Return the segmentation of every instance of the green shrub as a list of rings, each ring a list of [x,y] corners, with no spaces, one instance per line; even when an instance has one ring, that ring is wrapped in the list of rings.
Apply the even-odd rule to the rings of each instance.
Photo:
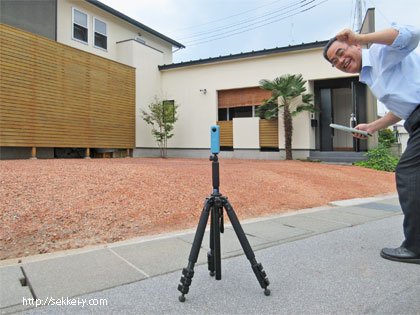
[[[379,143],[384,145],[386,148],[390,148],[392,144],[396,142],[396,139],[393,131],[387,128],[385,129],[383,129],[378,132],[378,139]]]
[[[395,172],[396,167],[398,163],[398,159],[393,157],[385,146],[384,144],[380,144],[375,148],[368,151],[364,156],[368,156],[368,159],[364,161],[354,163],[354,165],[360,166],[373,169],[391,172]]]

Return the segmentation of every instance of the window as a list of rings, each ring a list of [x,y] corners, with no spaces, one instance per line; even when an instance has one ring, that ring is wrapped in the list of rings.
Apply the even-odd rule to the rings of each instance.
[[[107,24],[104,22],[96,18],[94,18],[94,46],[100,48],[107,50]]]
[[[254,106],[246,106],[227,108],[219,108],[218,111],[218,121],[228,121],[234,119],[232,118],[251,117],[257,117],[255,113],[256,109],[258,105]]]
[[[81,41],[87,44],[88,42],[88,15],[74,8],[73,9],[73,13],[72,15],[73,23],[72,38]]]
[[[232,108],[230,109],[230,113],[232,116],[232,118],[252,117],[253,117],[252,108],[252,106],[244,106],[242,107],[238,107]],[[231,112],[233,109],[233,115]]]
[[[218,121],[228,121],[229,119],[228,114],[229,108],[219,108],[218,111]]]

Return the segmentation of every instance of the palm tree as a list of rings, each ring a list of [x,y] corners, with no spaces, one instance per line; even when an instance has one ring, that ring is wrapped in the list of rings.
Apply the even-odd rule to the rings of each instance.
[[[302,111],[319,112],[311,103],[313,100],[313,94],[305,94],[306,90],[305,86],[306,82],[303,78],[301,74],[295,75],[288,74],[276,78],[272,81],[263,79],[259,83],[261,88],[272,92],[272,96],[269,100],[264,100],[264,104],[258,107],[256,114],[261,118],[270,119],[277,119],[279,114],[279,110],[282,109],[284,125],[286,160],[292,160],[292,145],[293,123],[292,118]],[[301,101],[297,98],[301,96]]]

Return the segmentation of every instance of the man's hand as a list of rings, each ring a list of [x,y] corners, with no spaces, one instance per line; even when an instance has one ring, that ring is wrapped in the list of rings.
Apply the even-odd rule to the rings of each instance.
[[[372,33],[364,34],[358,34],[348,29],[343,30],[336,35],[337,40],[347,43],[349,46],[354,45],[360,45],[372,43],[375,43],[387,45],[391,45],[397,37],[399,33],[396,29],[392,28],[387,29],[383,30]]]
[[[368,124],[360,124],[356,126],[355,129],[360,130],[366,131],[370,134],[372,135],[376,130],[373,128]],[[356,133],[352,133],[353,136],[360,139],[367,139],[367,136],[365,136],[361,134]]]
[[[349,29],[344,29],[336,35],[337,40],[344,42],[351,46],[351,45],[355,45],[360,43],[360,35],[355,33]]]
[[[360,124],[355,127],[355,129],[360,130],[366,131],[370,134],[372,135],[377,131],[386,128],[391,125],[395,124],[401,120],[402,119],[391,112],[388,112],[386,115],[381,118],[375,121],[368,124]],[[368,137],[358,134],[356,134],[352,133],[353,136],[360,139],[365,139]]]

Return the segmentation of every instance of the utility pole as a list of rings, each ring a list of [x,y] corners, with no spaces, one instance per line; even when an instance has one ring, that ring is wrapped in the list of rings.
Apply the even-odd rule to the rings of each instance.
[[[356,4],[354,22],[355,20],[354,26],[354,30],[359,33],[360,33],[362,27],[363,19],[363,15],[366,10],[365,11],[366,5],[365,0],[356,0]]]

